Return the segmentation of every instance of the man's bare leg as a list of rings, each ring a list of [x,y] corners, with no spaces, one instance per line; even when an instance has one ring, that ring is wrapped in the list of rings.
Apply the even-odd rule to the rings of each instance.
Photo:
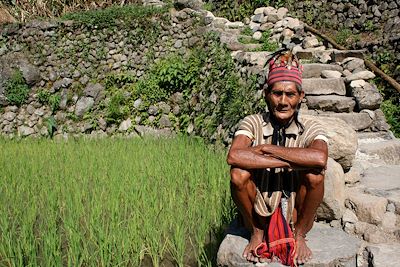
[[[238,168],[232,168],[230,174],[231,172],[231,191],[232,197],[245,222],[245,226],[251,231],[251,237],[249,243],[246,247],[243,253],[243,257],[250,261],[254,262],[258,262],[259,260],[253,253],[257,246],[263,241],[264,233],[264,227],[260,222],[259,217],[255,212],[253,208],[254,203],[256,195],[256,187],[254,183],[251,178],[251,173],[245,170]]]
[[[312,227],[317,209],[323,198],[324,192],[324,175],[317,171],[315,172],[309,172],[302,175],[301,180],[302,178],[301,184],[296,196],[296,211],[294,215],[295,225],[296,250],[295,259],[299,265],[308,261],[312,257],[312,253],[306,244],[305,235]]]

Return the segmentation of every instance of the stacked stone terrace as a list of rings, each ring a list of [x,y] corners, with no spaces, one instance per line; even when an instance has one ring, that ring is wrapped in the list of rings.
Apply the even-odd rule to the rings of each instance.
[[[262,43],[257,43],[268,30],[271,34],[270,42],[277,42],[280,47],[292,49],[304,63],[303,86],[307,98],[302,105],[302,116],[312,116],[326,128],[329,141],[329,157],[324,200],[318,211],[318,223],[309,236],[315,258],[308,266],[394,266],[399,262],[400,236],[400,141],[394,138],[380,108],[381,96],[371,80],[376,75],[365,69],[362,50],[338,51],[304,30],[304,23],[288,15],[287,9],[267,7],[256,9],[253,16],[245,22],[231,22],[224,18],[215,17],[212,13],[201,9],[200,1],[179,1],[184,9],[172,11],[171,24],[164,27],[160,39],[156,41],[155,56],[160,57],[171,51],[183,54],[209,30],[218,33],[222,43],[232,50],[232,56],[242,77],[257,73],[260,87],[265,81],[266,74],[264,66],[272,52],[261,51]],[[71,120],[68,114],[79,118],[105,98],[104,85],[97,83],[91,83],[91,79],[100,80],[109,72],[122,72],[128,68],[138,77],[142,76],[147,63],[145,55],[150,49],[149,44],[142,44],[134,52],[129,45],[126,31],[117,32],[110,30],[91,32],[79,28],[76,34],[73,22],[52,23],[48,22],[33,22],[22,27],[10,27],[5,30],[8,43],[0,47],[0,76],[5,75],[9,66],[15,64],[22,72],[27,83],[37,88],[46,86],[61,94],[60,110],[54,115],[60,126],[55,136],[91,134],[95,136],[132,135],[128,130],[134,127],[136,131],[150,131],[159,133],[160,129],[149,129],[139,124],[142,118],[129,118],[118,125],[109,125],[101,118],[97,123],[99,129],[94,129],[91,123]],[[39,103],[36,93],[29,96],[28,102],[20,107],[8,105],[4,98],[0,81],[0,105],[4,105],[0,118],[0,130],[3,135],[35,136],[46,136],[47,128],[44,122],[52,113],[49,107]],[[222,244],[218,258],[221,266],[250,266],[241,260],[240,255],[247,241],[233,231]],[[160,127],[171,132],[171,122],[167,119],[170,113],[178,115],[183,95],[176,94],[169,103],[158,103],[148,108],[149,120],[161,112]],[[66,53],[82,42],[91,48],[86,60],[82,58],[83,52],[78,51],[76,61],[57,54],[57,48]],[[230,143],[233,129],[221,129],[224,141]],[[260,101],[264,94],[261,89],[254,93],[254,101]],[[163,6],[161,1],[145,1],[147,5]],[[75,93],[72,87],[83,87],[82,94]],[[242,33],[248,26],[252,32],[251,37]],[[33,54],[29,56],[23,53],[27,46]],[[202,18],[205,25],[198,26],[198,18]],[[50,41],[61,38],[55,47]],[[193,131],[193,126],[189,125],[188,132]],[[65,30],[66,36],[60,35]],[[135,104],[140,105],[139,98]]]

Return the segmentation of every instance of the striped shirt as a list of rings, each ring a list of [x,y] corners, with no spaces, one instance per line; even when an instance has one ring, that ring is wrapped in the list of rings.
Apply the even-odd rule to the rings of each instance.
[[[262,216],[270,216],[278,206],[282,198],[287,198],[287,211],[285,217],[290,223],[295,203],[296,192],[299,185],[299,171],[285,168],[268,168],[266,169],[258,169],[253,171],[253,179],[257,188],[257,192],[254,207],[257,213]],[[285,130],[284,147],[296,147],[305,148],[311,145],[314,140],[319,139],[323,140],[327,143],[326,133],[321,125],[310,117],[305,117],[299,116],[299,121],[303,127],[301,127],[293,120]],[[237,131],[235,132],[235,136],[240,135],[245,135],[252,140],[252,146],[267,144],[273,144],[273,139],[274,129],[269,117],[269,113],[249,115],[242,120]]]

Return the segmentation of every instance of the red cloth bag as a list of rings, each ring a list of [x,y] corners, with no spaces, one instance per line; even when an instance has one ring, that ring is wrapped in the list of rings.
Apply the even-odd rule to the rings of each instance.
[[[265,235],[265,242],[261,243],[256,249],[255,253],[257,257],[272,259],[272,260],[277,259],[281,263],[288,266],[298,266],[294,263],[295,245],[295,241],[293,233],[282,212],[281,204],[276,210],[275,210],[270,219],[268,227],[268,231]]]

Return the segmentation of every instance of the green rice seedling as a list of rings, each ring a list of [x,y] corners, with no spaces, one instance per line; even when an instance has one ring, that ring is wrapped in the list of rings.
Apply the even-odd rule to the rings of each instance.
[[[167,258],[180,267],[195,262],[202,266],[213,265],[216,251],[209,252],[210,242],[217,242],[211,236],[231,219],[233,214],[229,191],[228,169],[225,162],[225,152],[212,151],[199,140],[186,138],[166,139],[143,139],[70,140],[66,142],[47,139],[37,140],[10,140],[0,139],[0,214],[0,265],[15,266],[137,266],[150,262],[153,266],[160,266]]]

